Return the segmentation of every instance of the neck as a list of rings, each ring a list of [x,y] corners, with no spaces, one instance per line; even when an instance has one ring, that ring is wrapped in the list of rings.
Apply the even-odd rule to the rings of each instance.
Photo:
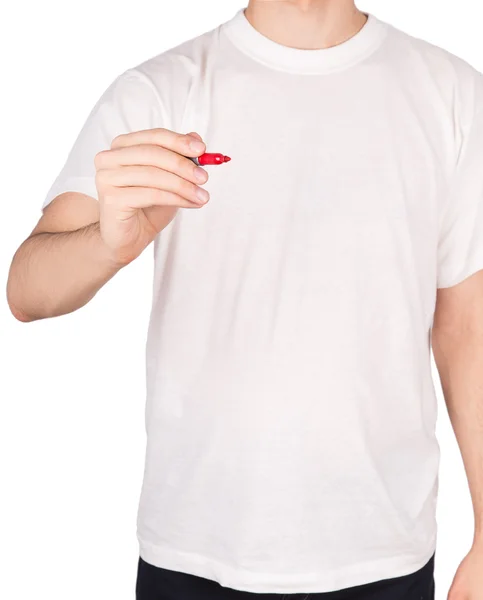
[[[355,35],[365,24],[367,17],[355,7],[354,0],[251,0],[245,12],[247,18],[250,22],[261,34],[278,43],[289,47],[308,50],[329,48],[343,43]]]

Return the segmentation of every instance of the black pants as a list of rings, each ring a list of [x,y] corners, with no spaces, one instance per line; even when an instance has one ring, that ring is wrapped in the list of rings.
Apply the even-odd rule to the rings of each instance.
[[[143,600],[434,600],[435,596],[434,575],[434,557],[425,567],[416,573],[411,575],[335,592],[316,594],[257,594],[239,591],[225,588],[213,581],[187,574],[162,569],[151,565],[139,558],[136,591],[136,600]]]

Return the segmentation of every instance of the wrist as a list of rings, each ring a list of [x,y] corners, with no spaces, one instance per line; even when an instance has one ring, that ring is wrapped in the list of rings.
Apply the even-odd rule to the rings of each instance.
[[[472,547],[473,551],[479,552],[479,553],[483,554],[483,529],[478,527],[476,529]]]
[[[99,243],[98,253],[97,256],[106,267],[110,273],[114,274],[132,262],[135,257],[125,257],[120,249],[111,247],[103,237],[99,221],[92,226],[98,239]]]

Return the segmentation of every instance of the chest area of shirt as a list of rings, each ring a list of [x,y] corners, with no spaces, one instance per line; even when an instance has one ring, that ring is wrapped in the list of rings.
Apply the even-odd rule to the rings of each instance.
[[[437,126],[433,125],[427,107],[409,102],[403,93],[389,92],[381,78],[362,77],[320,84],[315,80],[290,90],[276,79],[266,82],[234,79],[229,83],[219,84],[204,102],[194,98],[187,108],[189,126],[203,134],[209,151],[226,153],[233,158],[229,164],[210,169],[210,179],[207,186],[213,200],[207,209],[218,224],[236,219],[240,226],[278,228],[284,224],[310,224],[323,228],[365,226],[372,228],[389,223],[418,228],[435,228],[445,184],[444,164],[446,159],[443,136]]]

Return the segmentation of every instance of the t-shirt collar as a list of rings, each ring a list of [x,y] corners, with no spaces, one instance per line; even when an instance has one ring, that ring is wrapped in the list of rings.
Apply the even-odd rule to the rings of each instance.
[[[326,73],[346,68],[360,61],[372,53],[382,43],[389,27],[384,23],[373,16],[369,14],[367,21],[360,31],[348,40],[336,46],[326,49],[308,50],[296,49],[281,45],[264,36],[253,27],[246,17],[244,9],[238,12],[233,19],[223,25],[223,31],[238,48],[256,60],[272,68],[296,73],[315,74]]]

